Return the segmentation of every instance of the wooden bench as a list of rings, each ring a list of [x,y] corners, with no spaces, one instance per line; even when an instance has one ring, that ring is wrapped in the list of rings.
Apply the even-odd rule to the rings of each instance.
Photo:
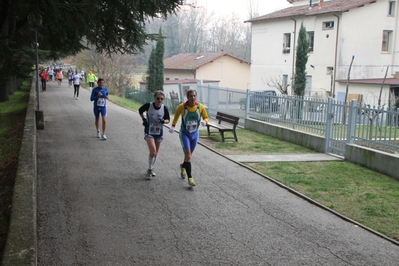
[[[208,137],[213,133],[220,133],[223,142],[227,139],[235,139],[236,143],[238,141],[236,133],[236,126],[238,125],[239,117],[236,117],[232,115],[226,114],[221,112],[217,112],[216,116],[216,120],[218,120],[218,123],[207,122],[209,123],[207,125]],[[224,134],[226,132],[232,132],[234,136],[235,137],[225,137]],[[215,128],[219,130],[217,131],[211,131],[210,128]],[[227,123],[227,125],[221,123],[222,121]]]

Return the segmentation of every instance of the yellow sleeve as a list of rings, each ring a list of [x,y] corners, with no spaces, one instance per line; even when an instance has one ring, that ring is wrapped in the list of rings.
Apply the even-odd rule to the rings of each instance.
[[[200,104],[200,114],[203,120],[206,120],[204,121],[208,122],[209,118],[206,110],[203,104]]]
[[[184,103],[183,103],[178,106],[174,115],[172,123],[172,127],[176,127],[175,126],[178,121],[180,117],[180,116],[184,114]]]

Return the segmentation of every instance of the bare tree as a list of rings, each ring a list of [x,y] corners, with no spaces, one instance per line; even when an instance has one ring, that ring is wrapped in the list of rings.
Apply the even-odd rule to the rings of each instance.
[[[288,89],[289,85],[286,79],[284,79],[284,75],[281,73],[277,75],[276,74],[273,78],[272,76],[267,83],[267,84],[269,87],[273,87],[279,90],[281,94],[288,95]]]
[[[181,42],[180,51],[183,52],[196,53],[196,52],[205,50],[204,44],[205,34],[207,22],[207,15],[204,9],[192,8],[187,9],[189,10],[183,10],[179,12],[180,23],[179,26],[179,38],[183,41]]]
[[[249,19],[252,19],[259,16],[259,4],[258,0],[248,0],[247,7],[248,11]]]
[[[136,72],[136,66],[134,58],[132,55],[121,54],[119,53],[108,56],[104,53],[96,53],[93,48],[82,52],[77,55],[76,58],[77,67],[86,71],[93,71],[98,78],[103,78],[107,83],[107,87],[110,92],[121,96],[124,95],[125,89],[128,88],[133,87],[135,83],[134,77]]]
[[[213,13],[209,12],[205,7],[198,7],[195,1],[191,6],[182,8],[175,15],[169,16],[163,25],[164,33],[167,37],[165,41],[165,52],[166,56],[171,56],[175,54],[188,52],[192,53],[201,52],[211,52],[226,51],[249,61],[250,55],[250,25],[244,23],[236,13],[225,17],[218,17]]]

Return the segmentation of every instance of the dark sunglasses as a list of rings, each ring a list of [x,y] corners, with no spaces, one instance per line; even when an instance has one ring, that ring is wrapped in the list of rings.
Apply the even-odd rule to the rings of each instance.
[[[158,100],[164,100],[164,98],[155,98]]]

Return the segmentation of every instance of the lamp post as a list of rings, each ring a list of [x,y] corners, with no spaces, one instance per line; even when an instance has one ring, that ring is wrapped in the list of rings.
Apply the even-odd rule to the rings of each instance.
[[[35,45],[36,63],[36,96],[37,100],[36,117],[36,126],[39,130],[44,128],[44,123],[43,114],[40,110],[40,104],[39,83],[39,75],[38,70],[39,72],[38,65],[38,45],[39,47],[38,41],[37,34],[38,36],[37,29],[42,23],[42,17],[40,14],[34,13],[30,13],[28,16],[28,23],[35,28],[35,40],[34,47]]]
[[[35,43],[34,43],[36,55],[36,86],[37,106],[37,110],[40,110],[40,102],[39,89],[39,85],[38,78],[39,80],[38,65],[38,46],[39,46],[38,42],[37,33],[37,29],[42,23],[42,18],[40,14],[32,13],[31,12],[28,16],[28,23],[35,28]]]
[[[37,105],[37,110],[40,110],[40,103],[39,84],[38,79],[39,81],[38,64],[38,46],[39,46],[37,38],[37,26],[35,29],[35,40],[36,58],[36,87]]]

